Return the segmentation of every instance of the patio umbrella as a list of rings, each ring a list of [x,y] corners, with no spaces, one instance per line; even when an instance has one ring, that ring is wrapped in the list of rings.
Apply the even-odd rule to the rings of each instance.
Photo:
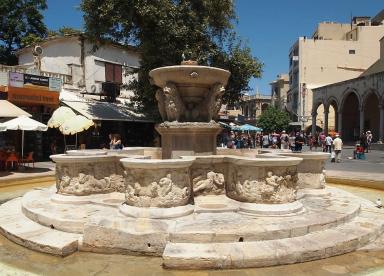
[[[61,126],[65,121],[72,118],[76,116],[75,112],[70,108],[65,106],[61,106],[53,112],[53,113],[47,124],[49,128],[57,128]]]
[[[77,133],[81,132],[88,129],[89,128],[94,125],[93,121],[81,115],[77,115],[75,116],[64,121],[64,122],[59,128],[61,132],[65,135],[71,135],[76,134],[76,146],[77,144]]]
[[[23,149],[24,151],[24,131],[45,131],[48,129],[47,125],[43,124],[24,115],[22,115],[18,117],[10,120],[3,123],[3,126],[5,126],[7,130],[22,130],[22,159],[24,155]]]
[[[5,125],[4,127],[4,125],[0,123],[0,132],[8,130],[7,129]]]
[[[244,131],[256,132],[260,132],[264,129],[258,127],[247,124],[246,124],[244,125],[243,125],[237,128],[239,129],[237,130]]]

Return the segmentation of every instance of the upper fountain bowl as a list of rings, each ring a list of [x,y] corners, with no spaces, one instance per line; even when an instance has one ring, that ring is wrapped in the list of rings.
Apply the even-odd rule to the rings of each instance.
[[[224,87],[227,83],[231,73],[226,70],[214,67],[194,65],[177,65],[175,66],[169,66],[157,68],[149,72],[149,75],[153,82],[153,84],[159,87],[164,87],[167,82],[172,82],[178,85],[198,84],[203,86],[210,87],[217,83],[221,83]]]

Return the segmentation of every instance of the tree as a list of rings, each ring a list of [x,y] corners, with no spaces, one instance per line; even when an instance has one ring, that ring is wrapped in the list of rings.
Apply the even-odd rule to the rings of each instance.
[[[141,55],[141,67],[133,72],[138,74],[138,79],[128,85],[135,91],[134,103],[145,112],[150,113],[157,110],[156,106],[155,93],[156,88],[149,83],[149,71],[158,67],[179,64],[182,60],[182,54],[197,60],[199,64],[219,67],[230,70],[232,74],[230,78],[224,98],[225,102],[233,102],[239,99],[242,92],[249,89],[248,84],[251,77],[260,77],[262,65],[251,53],[250,49],[239,38],[232,28],[236,18],[233,0],[159,0],[155,1],[149,0],[83,0],[81,6],[84,13],[85,27],[87,35],[97,45],[100,41],[109,40],[116,42],[136,45]]]
[[[258,126],[260,126],[265,131],[269,132],[276,131],[280,132],[283,130],[287,129],[291,120],[288,113],[280,110],[275,107],[271,106],[269,106],[261,115],[258,119]]]
[[[15,55],[16,50],[23,46],[24,43],[46,36],[47,32],[46,26],[43,22],[43,16],[41,12],[47,8],[46,0],[0,0],[0,16],[1,20],[0,31],[0,63],[11,65],[17,64],[17,59]]]

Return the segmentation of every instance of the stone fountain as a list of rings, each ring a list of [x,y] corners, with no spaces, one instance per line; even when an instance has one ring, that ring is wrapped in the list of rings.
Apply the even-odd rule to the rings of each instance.
[[[125,148],[121,151],[107,150],[91,150],[69,151],[65,154],[50,156],[56,163],[56,185],[49,189],[35,190],[0,206],[0,232],[8,238],[21,245],[42,252],[63,256],[79,251],[162,256],[164,267],[182,269],[204,269],[256,267],[287,264],[314,260],[347,253],[370,244],[384,232],[384,213],[370,202],[345,192],[325,185],[324,164],[329,154],[321,153],[293,153],[278,150],[261,152],[256,149],[216,149],[216,136],[220,129],[215,120],[221,104],[221,98],[230,73],[221,69],[203,66],[185,65],[156,68],[150,72],[151,82],[159,88],[156,95],[164,122],[156,127],[162,138],[162,148]]]
[[[216,137],[222,128],[215,121],[221,106],[221,101],[230,73],[231,72],[222,69],[211,67],[194,65],[171,66],[159,68],[150,71],[149,75],[153,84],[160,88],[156,93],[159,111],[164,122],[156,127],[162,138],[162,159],[176,158],[182,155],[209,155],[216,154]]]

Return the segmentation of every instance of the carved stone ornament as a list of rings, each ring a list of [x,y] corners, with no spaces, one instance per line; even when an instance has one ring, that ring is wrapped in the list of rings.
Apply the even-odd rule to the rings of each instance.
[[[98,164],[98,171],[109,172],[108,176],[98,176],[92,169],[85,167],[76,168],[73,166],[61,166],[57,165],[56,172],[56,182],[57,192],[61,194],[68,194],[81,196],[82,195],[87,195],[101,193],[124,192],[125,188],[123,176],[117,174],[113,171],[108,170],[108,164]]]
[[[187,170],[180,175],[180,170],[174,171],[175,172],[169,173],[162,177],[159,177],[159,172],[151,174],[150,172],[146,172],[145,178],[139,177],[133,177],[139,175],[137,170],[131,173],[127,173],[125,180],[126,182],[126,204],[139,207],[171,207],[180,206],[188,204],[190,197],[190,187],[184,185],[186,179],[187,180],[186,184],[189,184],[189,176]],[[139,183],[139,179],[146,183]],[[180,181],[182,185],[177,185]],[[150,180],[149,184],[145,184]]]
[[[175,84],[171,82],[167,82],[165,87],[162,90],[158,89],[155,96],[158,102],[158,108],[161,116],[164,121],[181,121],[181,117],[185,112],[185,107],[177,88]]]
[[[235,189],[228,192],[229,196],[234,199],[245,202],[260,203],[285,203],[292,202],[296,200],[297,185],[297,175],[287,174],[283,176],[274,175],[270,170],[264,179],[256,180],[249,179],[242,182],[238,180],[235,185]]]
[[[195,196],[199,195],[214,194],[222,194],[224,191],[224,186],[225,182],[224,175],[221,173],[216,173],[212,171],[209,171],[205,176],[203,175],[198,176],[193,179],[193,191]]]

